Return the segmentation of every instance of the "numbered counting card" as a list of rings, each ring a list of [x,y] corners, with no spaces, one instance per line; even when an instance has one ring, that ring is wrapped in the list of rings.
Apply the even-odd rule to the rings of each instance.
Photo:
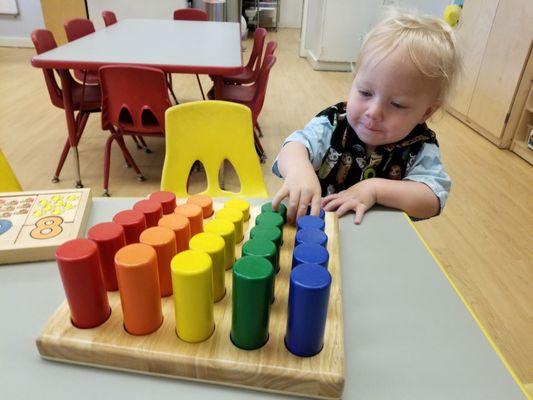
[[[82,236],[85,230],[91,204],[90,189],[72,189],[26,192],[8,192],[0,193],[0,264],[46,260],[54,260],[54,253],[58,246],[67,241]]]

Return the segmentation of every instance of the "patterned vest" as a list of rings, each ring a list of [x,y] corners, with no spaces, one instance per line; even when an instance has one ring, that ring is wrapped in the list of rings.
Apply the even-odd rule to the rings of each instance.
[[[438,145],[435,133],[427,127],[426,123],[417,125],[405,138],[398,142],[379,146],[371,153],[367,154],[365,145],[359,138],[346,119],[346,103],[339,103],[320,112],[317,116],[326,116],[333,127],[333,131],[329,148],[324,157],[318,172],[323,196],[342,191],[365,179],[376,177],[399,180],[404,178],[406,171],[413,162],[424,143],[433,143]]]

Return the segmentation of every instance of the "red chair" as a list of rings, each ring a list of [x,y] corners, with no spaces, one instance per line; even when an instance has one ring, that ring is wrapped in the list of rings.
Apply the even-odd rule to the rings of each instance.
[[[257,79],[261,65],[264,43],[267,31],[263,28],[257,28],[254,33],[254,42],[251,54],[247,64],[244,68],[243,71],[238,74],[225,76],[222,77],[226,83],[241,84],[247,84],[255,82]]]
[[[208,21],[208,14],[204,11],[199,9],[193,8],[185,8],[183,9],[178,9],[173,12],[173,19],[176,20],[199,21]],[[197,81],[201,92],[202,98],[204,100],[206,99],[204,93],[198,74],[196,74]],[[169,74],[170,78],[170,85],[172,85],[171,73]]]
[[[86,125],[89,115],[92,113],[100,111],[100,87],[97,85],[83,85],[75,81],[69,73],[68,76],[72,90],[73,104],[73,109],[78,112],[76,119],[78,127],[76,146],[79,141]],[[64,109],[63,94],[53,69],[43,69],[44,76],[46,84],[52,104],[59,108]],[[31,34],[31,38],[37,53],[40,54],[50,50],[55,49],[57,45],[52,33],[44,29],[36,29]],[[70,148],[69,140],[67,138],[63,150],[52,181],[55,183],[59,181],[59,176]]]
[[[256,81],[251,85],[243,85],[223,84],[221,91],[221,95],[215,99],[236,102],[248,106],[251,110],[254,129],[254,137],[256,148],[262,162],[266,161],[266,155],[259,138],[262,134],[258,122],[258,117],[262,109],[266,92],[270,71],[276,61],[276,57],[272,54],[277,46],[277,42],[268,42],[265,57],[262,64]]]
[[[192,8],[184,8],[180,9],[174,10],[173,15],[173,19],[176,20],[202,21],[208,21],[208,14],[204,11],[200,9]]]
[[[167,90],[167,84],[164,72],[158,69],[148,67],[112,65],[99,68],[99,74],[102,92],[102,129],[110,131],[111,134],[106,143],[104,166],[104,196],[109,196],[108,189],[111,145],[113,141],[117,142],[126,157],[137,173],[139,180],[145,180],[140,170],[127,150],[122,136],[128,135],[164,137],[165,110],[171,105]]]
[[[102,12],[102,17],[104,21],[105,26],[107,27],[116,23],[117,23],[117,18],[114,12],[105,10],[105,11]]]
[[[64,28],[66,33],[67,39],[70,42],[78,39],[87,35],[96,32],[92,21],[85,19],[71,19],[64,24]],[[74,70],[74,74],[75,78],[82,82],[89,84],[98,84],[98,70],[90,70],[86,71],[80,70]]]

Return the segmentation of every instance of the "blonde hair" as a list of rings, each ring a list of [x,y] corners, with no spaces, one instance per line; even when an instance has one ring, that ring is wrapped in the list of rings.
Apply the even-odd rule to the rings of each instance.
[[[452,29],[443,20],[430,16],[425,16],[408,13],[397,13],[392,15],[381,22],[366,35],[360,50],[356,63],[355,74],[363,61],[371,60],[372,65],[375,65],[385,58],[397,48],[402,47],[407,50],[411,60],[420,72],[426,77],[440,80],[440,89],[438,95],[439,101],[444,101],[453,85],[460,69],[460,61]]]

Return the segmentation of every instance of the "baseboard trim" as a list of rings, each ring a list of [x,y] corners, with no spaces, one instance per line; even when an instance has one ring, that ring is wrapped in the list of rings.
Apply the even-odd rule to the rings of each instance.
[[[310,64],[314,70],[332,71],[343,72],[352,72],[352,66],[350,62],[341,62],[321,61],[316,58],[312,51],[307,48],[307,58]]]
[[[28,37],[18,37],[4,36],[0,36],[0,46],[3,47],[15,47],[32,48],[33,46],[31,39]]]

